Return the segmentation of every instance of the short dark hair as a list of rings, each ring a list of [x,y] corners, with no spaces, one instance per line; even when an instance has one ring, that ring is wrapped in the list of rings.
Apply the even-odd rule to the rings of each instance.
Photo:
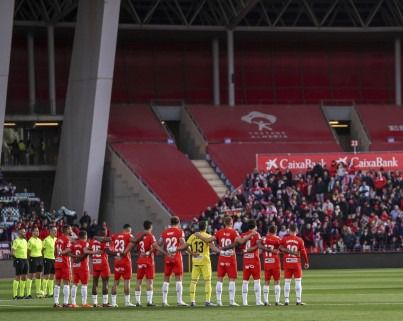
[[[275,234],[277,233],[277,227],[276,225],[272,225],[270,226],[268,231],[270,232],[268,233]]]
[[[228,216],[225,216],[223,222],[224,220],[224,225],[227,226],[231,224],[232,222],[232,217]]]
[[[87,235],[87,231],[85,230],[80,230],[79,234],[79,238],[82,239],[86,237]]]
[[[249,230],[251,230],[255,228],[256,226],[256,221],[254,219],[250,219],[248,222],[248,226]]]
[[[123,225],[123,229],[126,229],[131,228],[131,225],[127,223]]]
[[[170,220],[171,225],[172,225],[174,226],[179,224],[180,220],[178,216],[172,216]]]
[[[152,224],[152,222],[148,220],[146,220],[143,222],[143,226],[145,230],[149,230],[151,228]]]
[[[289,231],[292,232],[296,232],[297,230],[297,225],[295,223],[291,223],[289,226]]]
[[[72,227],[69,225],[64,225],[63,228],[63,232],[65,232],[70,228]]]
[[[199,225],[199,230],[201,231],[205,231],[207,227],[207,222],[202,220],[202,221],[199,222],[198,227]]]

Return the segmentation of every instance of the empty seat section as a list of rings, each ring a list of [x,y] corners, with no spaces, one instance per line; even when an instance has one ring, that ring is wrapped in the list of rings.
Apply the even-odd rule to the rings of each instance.
[[[149,106],[137,105],[111,105],[108,133],[108,138],[110,142],[131,142],[135,141],[140,142],[165,142],[169,136]]]
[[[223,143],[225,139],[229,139],[233,142],[285,142],[289,143],[294,142],[335,142],[334,138],[319,105],[277,105],[255,106],[217,107],[200,105],[188,106],[188,111],[198,127],[204,135],[208,143]]]
[[[335,143],[325,143],[321,144],[315,143],[301,143],[279,144],[257,143],[212,144],[208,145],[208,153],[215,164],[224,174],[230,181],[234,187],[240,186],[244,180],[245,176],[253,171],[256,166],[256,154],[263,153],[289,153],[340,152],[341,150],[340,146],[334,142]]]
[[[113,143],[111,146],[124,160],[128,166],[149,188],[171,212],[185,220],[189,220],[198,215],[204,210],[206,206],[215,204],[217,200],[217,196],[210,186],[203,178],[187,157],[183,154],[173,145],[158,143],[153,144],[149,143],[145,144],[137,143]]]
[[[356,106],[356,108],[371,140],[370,151],[394,150],[402,150],[403,142],[403,110],[401,107],[388,105],[359,105],[361,106]]]

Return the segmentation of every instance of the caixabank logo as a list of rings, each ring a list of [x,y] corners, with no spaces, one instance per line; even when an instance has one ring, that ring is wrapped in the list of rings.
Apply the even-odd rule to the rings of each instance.
[[[275,125],[277,121],[277,117],[274,115],[268,114],[258,111],[252,111],[247,114],[241,117],[242,121],[251,125],[254,125],[255,129],[249,131],[249,134],[252,139],[274,139],[272,140],[281,139],[287,139],[287,135],[284,131],[280,131],[273,129],[273,125]]]
[[[378,170],[382,168],[386,170],[403,170],[403,153],[401,152],[370,153],[350,154],[346,153],[310,154],[279,154],[275,155],[271,154],[261,154],[257,155],[257,168],[264,171],[285,170],[289,170],[295,172],[301,172],[313,167],[317,164],[329,167],[332,162],[343,163],[346,167],[353,166],[357,170]]]

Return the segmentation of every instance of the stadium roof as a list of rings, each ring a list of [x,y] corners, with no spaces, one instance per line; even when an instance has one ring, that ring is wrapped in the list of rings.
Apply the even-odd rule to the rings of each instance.
[[[122,0],[120,15],[120,27],[124,29],[145,30],[179,30],[222,31],[228,29],[240,31],[285,31],[298,32],[302,31],[317,32],[399,32],[403,31],[403,0]],[[73,26],[77,15],[78,0],[15,0],[15,26],[45,26],[49,24],[62,27]]]

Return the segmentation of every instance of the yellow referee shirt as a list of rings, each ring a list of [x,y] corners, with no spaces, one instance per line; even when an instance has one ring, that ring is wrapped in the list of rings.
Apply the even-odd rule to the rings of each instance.
[[[209,265],[211,264],[210,255],[210,249],[209,244],[196,237],[193,233],[189,238],[188,237],[187,243],[191,248],[192,252],[197,253],[198,253],[198,257],[192,256],[192,261],[193,265]],[[201,235],[207,238],[211,237],[211,235],[205,232],[200,232]]]
[[[25,238],[23,238],[19,237],[15,239],[12,244],[12,248],[14,251],[14,256],[19,259],[27,259],[27,242]]]
[[[42,240],[38,237],[33,236],[29,239],[28,244],[28,249],[30,252],[30,257],[42,257],[42,251],[43,245]]]
[[[49,259],[55,259],[55,246],[56,240],[57,238],[50,235],[43,240],[43,254],[44,258]]]

